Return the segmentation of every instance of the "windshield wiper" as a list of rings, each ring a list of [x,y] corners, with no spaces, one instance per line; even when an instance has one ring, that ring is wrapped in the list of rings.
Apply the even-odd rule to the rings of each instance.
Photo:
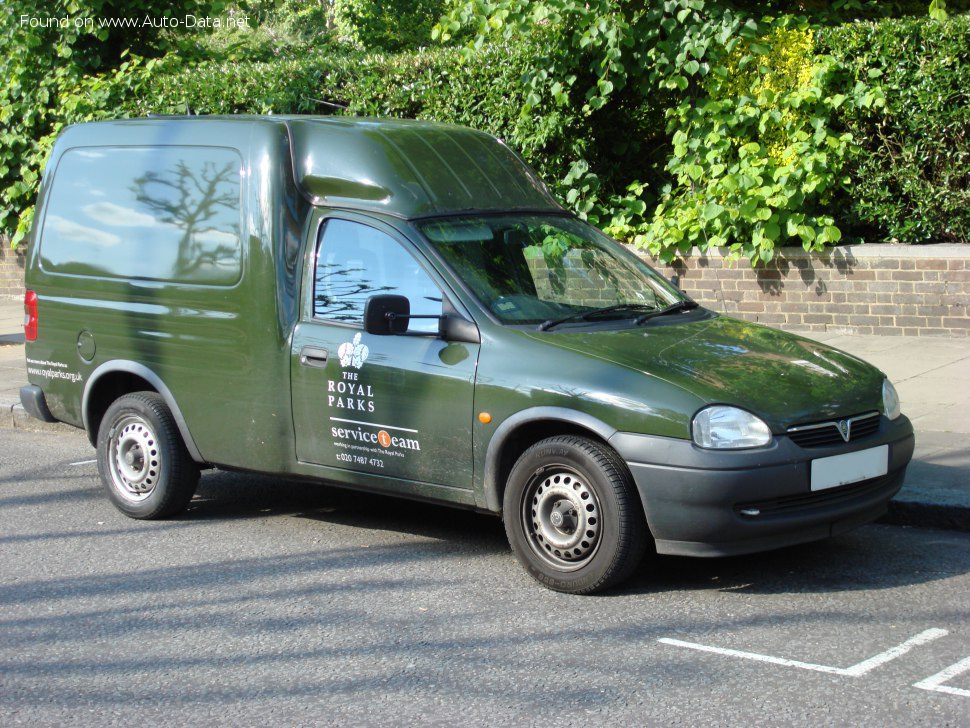
[[[650,313],[659,313],[654,306],[646,304],[639,304],[623,303],[573,314],[557,319],[551,319],[544,322],[538,326],[538,330],[543,331],[549,330],[561,324],[576,320],[587,320],[614,312],[625,311],[635,311],[644,309],[648,309]]]
[[[700,306],[697,302],[689,300],[682,300],[663,308],[645,313],[637,317],[635,321],[635,325],[640,325],[653,318],[677,312],[692,310]]]

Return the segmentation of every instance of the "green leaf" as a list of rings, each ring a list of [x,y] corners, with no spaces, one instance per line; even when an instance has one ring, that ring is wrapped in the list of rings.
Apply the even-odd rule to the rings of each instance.
[[[937,21],[946,21],[949,16],[946,10],[946,4],[944,0],[932,0],[929,5],[929,17]]]
[[[764,228],[764,237],[774,243],[780,238],[781,230],[777,222],[769,221]]]
[[[689,82],[686,78],[680,75],[676,75],[666,80],[664,84],[666,88],[675,89],[682,91],[687,89]]]
[[[706,220],[712,220],[718,217],[722,212],[723,214],[725,208],[721,205],[714,202],[710,202],[703,208],[702,217]]]
[[[821,236],[818,236],[825,242],[838,242],[842,236],[841,231],[836,227],[829,225],[823,226],[823,231]]]
[[[752,198],[747,198],[742,203],[739,209],[740,216],[745,220],[751,222],[755,222],[757,219],[758,201]]]
[[[816,231],[814,227],[807,225],[798,225],[796,229],[798,237],[800,237],[804,244],[812,243],[816,238]]]

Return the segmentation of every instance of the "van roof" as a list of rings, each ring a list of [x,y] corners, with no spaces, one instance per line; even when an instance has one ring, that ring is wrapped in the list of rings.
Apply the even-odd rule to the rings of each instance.
[[[529,210],[563,212],[551,193],[519,156],[494,136],[464,127],[424,121],[331,116],[262,115],[209,116],[158,117],[80,124],[65,131],[63,141],[66,147],[145,144],[209,144],[217,137],[228,147],[230,137],[242,141],[242,137],[233,133],[241,125],[250,127],[285,126],[288,135],[295,183],[314,205],[379,211],[407,219],[469,211]],[[221,127],[226,136],[213,135]]]

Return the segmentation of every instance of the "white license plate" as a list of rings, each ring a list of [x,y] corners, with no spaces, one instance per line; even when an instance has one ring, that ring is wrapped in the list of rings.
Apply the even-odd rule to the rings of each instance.
[[[813,460],[811,464],[811,490],[816,491],[831,488],[885,475],[888,471],[888,444],[860,451]]]

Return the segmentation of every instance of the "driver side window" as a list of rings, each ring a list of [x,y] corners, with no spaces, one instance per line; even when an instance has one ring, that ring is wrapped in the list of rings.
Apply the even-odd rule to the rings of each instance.
[[[332,219],[325,223],[317,248],[313,306],[313,317],[362,326],[364,307],[369,296],[380,294],[394,294],[406,296],[410,301],[412,314],[440,316],[442,312],[442,292],[413,256],[398,242],[383,232],[363,224],[346,220]],[[438,331],[438,321],[431,319],[413,319],[408,330],[423,333]]]

